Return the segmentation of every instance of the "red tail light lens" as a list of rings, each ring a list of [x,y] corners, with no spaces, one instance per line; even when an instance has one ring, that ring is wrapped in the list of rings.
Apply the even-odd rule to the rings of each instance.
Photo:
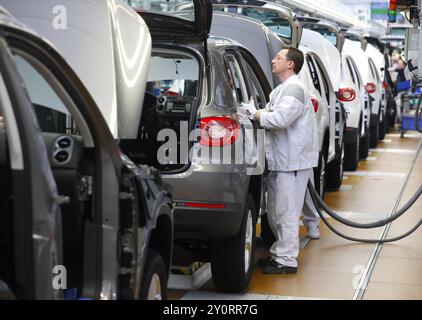
[[[200,132],[201,135],[200,144],[211,147],[220,147],[232,144],[234,143],[239,135],[240,127],[239,123],[231,117],[225,117],[221,116],[219,117],[208,117],[201,119]]]
[[[319,104],[317,99],[313,97],[311,99],[315,113],[319,110]]]
[[[184,203],[179,204],[186,207],[197,208],[201,208],[218,209],[222,209],[226,208],[226,204],[221,204],[203,203],[199,203],[187,202],[185,203]]]
[[[353,101],[356,97],[356,93],[354,89],[352,88],[340,88],[339,91],[339,100],[345,102]]]
[[[365,88],[368,94],[369,92],[370,94],[375,92],[376,90],[376,85],[373,83],[367,83],[367,86],[366,84]]]

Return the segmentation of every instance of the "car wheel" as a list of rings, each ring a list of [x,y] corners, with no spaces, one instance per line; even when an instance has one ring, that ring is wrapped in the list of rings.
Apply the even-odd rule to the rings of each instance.
[[[220,290],[224,292],[230,292],[234,293],[243,291],[248,287],[252,274],[253,269],[255,245],[256,227],[256,212],[253,198],[249,193],[240,230],[236,235],[231,238],[213,242],[211,253],[212,253],[211,264],[212,276],[215,286]]]
[[[345,144],[344,149],[345,147],[344,164],[344,170],[353,171],[357,170],[359,162],[360,156],[360,144],[361,138],[360,127],[359,129],[357,138],[355,142],[349,144]]]
[[[326,158],[325,153],[324,151],[320,153],[320,157],[318,166],[314,171],[314,178],[315,188],[322,199],[324,199],[325,191],[326,171]]]
[[[340,188],[342,183],[343,177],[343,170],[345,153],[344,148],[344,142],[342,142],[340,149],[340,156],[339,158],[334,160],[330,163],[327,166],[327,173],[326,184],[328,188],[336,189]]]
[[[167,300],[167,275],[166,266],[163,259],[158,252],[152,249],[148,249],[147,259],[144,271],[143,281],[140,296],[141,300]]]
[[[380,122],[379,126],[378,139],[380,140],[384,140],[385,138],[386,131],[387,129],[386,125],[387,121],[386,117],[382,122]]]
[[[360,143],[360,150],[359,148],[360,154],[360,159],[365,159],[368,157],[369,151],[369,147],[370,137],[371,135],[369,131],[366,136],[362,137]]]
[[[267,247],[271,247],[276,240],[268,221],[268,214],[266,213],[261,216],[261,237]]]
[[[378,144],[379,134],[378,136],[379,128],[380,123],[378,126],[372,126],[370,127],[369,138],[369,146],[372,148],[376,148]],[[365,159],[367,157],[366,155]]]

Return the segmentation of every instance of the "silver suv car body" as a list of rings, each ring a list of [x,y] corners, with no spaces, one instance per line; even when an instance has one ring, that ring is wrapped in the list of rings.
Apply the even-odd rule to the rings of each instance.
[[[158,12],[138,10],[148,25],[152,36],[152,57],[147,82],[147,91],[144,103],[144,115],[138,138],[132,141],[122,141],[121,147],[140,162],[147,162],[159,168],[165,181],[171,185],[175,207],[175,243],[179,251],[187,253],[183,259],[182,254],[175,254],[175,263],[179,265],[196,261],[211,261],[213,281],[223,291],[242,291],[247,287],[252,273],[256,220],[263,199],[262,176],[264,162],[264,150],[254,146],[256,124],[243,116],[237,117],[237,109],[241,102],[248,102],[250,95],[257,106],[265,106],[270,89],[265,75],[253,55],[243,46],[224,38],[208,38],[212,15],[212,7],[210,1],[194,0],[193,10]],[[173,137],[174,144],[166,138],[164,129]],[[187,142],[186,138],[191,134],[194,138]]]

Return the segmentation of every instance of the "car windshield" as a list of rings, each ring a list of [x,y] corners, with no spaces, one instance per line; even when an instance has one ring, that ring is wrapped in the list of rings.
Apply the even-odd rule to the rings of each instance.
[[[130,6],[136,9],[154,13],[157,13],[174,16],[176,11],[178,11],[182,8],[179,6],[186,7],[191,9],[194,7],[193,0],[187,0],[189,1],[183,0],[125,0]],[[194,21],[194,15],[192,14],[190,15],[178,15],[179,18],[182,18],[190,21]]]
[[[288,20],[281,14],[273,10],[263,8],[249,7],[245,6],[217,5],[213,5],[214,11],[220,11],[233,13],[240,14],[256,19],[260,21],[270,29],[274,32],[281,37],[291,40],[292,36],[292,31],[291,26]]]

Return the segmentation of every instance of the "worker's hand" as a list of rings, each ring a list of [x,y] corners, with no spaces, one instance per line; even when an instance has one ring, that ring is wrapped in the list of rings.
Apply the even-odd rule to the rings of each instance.
[[[257,112],[258,111],[255,106],[253,101],[252,96],[249,101],[249,103],[243,103],[242,102],[241,107],[245,112],[247,116],[248,116],[250,120],[254,120],[255,119],[255,115]]]

